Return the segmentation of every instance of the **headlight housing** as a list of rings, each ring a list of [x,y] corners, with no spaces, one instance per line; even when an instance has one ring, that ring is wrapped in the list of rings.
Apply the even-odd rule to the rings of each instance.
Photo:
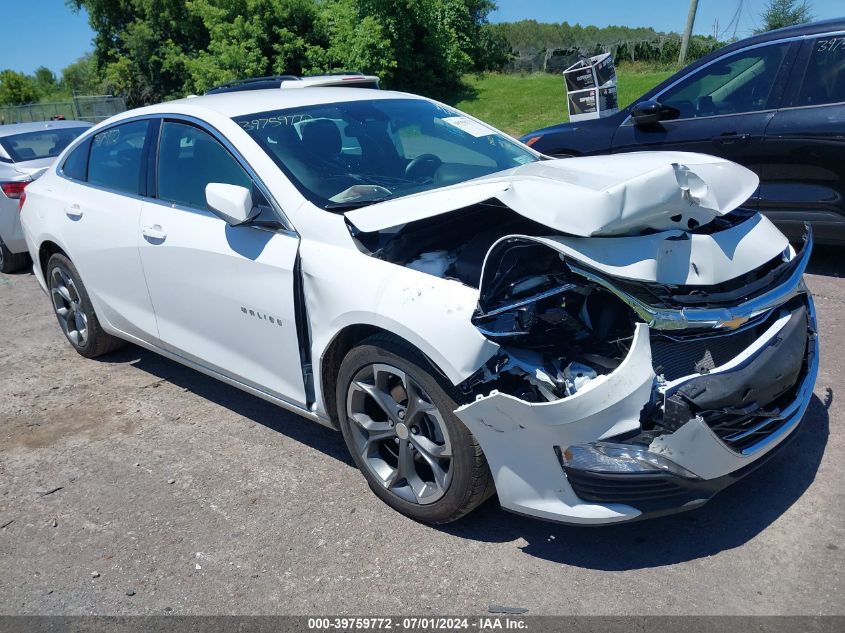
[[[605,442],[596,442],[588,444],[574,445],[562,450],[556,447],[561,465],[565,468],[596,473],[616,474],[667,473],[690,479],[700,479],[695,474],[659,454],[653,453],[644,448],[631,445]]]

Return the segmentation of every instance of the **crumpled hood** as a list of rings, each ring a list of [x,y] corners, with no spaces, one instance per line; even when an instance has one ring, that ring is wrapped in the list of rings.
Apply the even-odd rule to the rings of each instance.
[[[680,152],[640,152],[627,154],[549,160],[531,163],[487,177],[388,201],[348,212],[345,217],[360,231],[372,232],[449,212],[488,200],[495,199],[527,218],[562,232],[581,237],[638,234],[646,230],[688,229],[708,222],[737,208],[753,194],[758,185],[758,177],[746,168],[726,160],[708,155]]]

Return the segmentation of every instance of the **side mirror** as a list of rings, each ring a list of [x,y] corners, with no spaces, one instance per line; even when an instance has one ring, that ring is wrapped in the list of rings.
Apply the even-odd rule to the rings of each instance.
[[[663,112],[663,107],[659,102],[650,100],[637,103],[633,107],[631,111],[631,116],[636,126],[647,126],[656,124],[661,120],[661,116]]]
[[[235,226],[248,222],[258,215],[260,210],[253,206],[252,196],[249,189],[235,185],[220,183],[210,183],[206,185],[206,201],[209,209],[219,216],[230,225]]]

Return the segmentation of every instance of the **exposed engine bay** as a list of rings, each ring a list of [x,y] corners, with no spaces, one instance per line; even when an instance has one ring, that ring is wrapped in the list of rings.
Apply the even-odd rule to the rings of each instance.
[[[650,327],[654,372],[663,385],[681,377],[706,374],[753,342],[772,318],[770,312],[742,317],[743,331],[726,342],[724,331],[712,332],[719,323],[691,323],[671,317],[684,314],[687,308],[719,310],[760,295],[792,274],[799,258],[786,249],[758,268],[721,284],[700,286],[656,282],[614,277],[551,247],[568,238],[518,214],[493,199],[449,214],[412,222],[388,231],[357,235],[360,245],[376,257],[440,278],[451,279],[479,289],[479,302],[471,321],[483,335],[500,346],[498,353],[460,386],[468,402],[494,392],[509,394],[527,403],[554,402],[574,395],[597,378],[614,372],[629,353],[637,324],[645,321]],[[680,393],[664,400],[658,392],[643,410],[641,431],[625,439],[646,444],[663,432],[674,432],[685,421],[706,410],[711,419],[736,419],[728,398],[720,407],[707,407]],[[684,238],[667,237],[669,242],[736,231],[752,225],[761,217],[751,211],[739,209],[687,230]],[[786,378],[768,383],[767,403],[777,399],[795,383],[797,368],[790,367]],[[745,403],[749,417],[757,407]],[[804,357],[796,348],[795,358]]]
[[[594,285],[576,285],[568,280],[573,275],[557,252],[538,244],[499,244],[491,252],[491,247],[507,235],[549,235],[549,228],[518,215],[500,203],[491,201],[449,214],[407,224],[394,233],[360,235],[359,239],[377,257],[438,277],[456,280],[473,287],[480,288],[484,258],[500,262],[495,272],[485,271],[487,291],[480,302],[472,323],[487,337],[500,345],[500,352],[463,386],[467,394],[498,389],[530,402],[551,401],[571,395],[599,375],[613,370],[625,355],[633,333],[634,313],[610,293]]]

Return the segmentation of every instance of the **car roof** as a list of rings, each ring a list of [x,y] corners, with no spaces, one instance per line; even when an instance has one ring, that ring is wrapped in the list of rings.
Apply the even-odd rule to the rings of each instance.
[[[425,100],[424,97],[406,93],[348,87],[314,87],[307,90],[279,90],[278,88],[213,94],[186,98],[145,107],[123,113],[118,117],[135,116],[159,113],[166,113],[172,110],[174,105],[180,106],[180,110],[212,111],[218,114],[231,118],[249,114],[304,106],[346,102],[394,99],[410,99]]]
[[[0,137],[3,137],[22,133],[33,132],[48,129],[72,128],[83,127],[87,128],[92,126],[91,122],[70,120],[58,120],[54,121],[47,121],[20,123],[4,125],[0,125]]]
[[[734,47],[741,48],[758,43],[792,37],[796,37],[814,35],[845,30],[845,18],[835,18],[786,27],[769,31],[740,40],[721,50],[728,50]]]

